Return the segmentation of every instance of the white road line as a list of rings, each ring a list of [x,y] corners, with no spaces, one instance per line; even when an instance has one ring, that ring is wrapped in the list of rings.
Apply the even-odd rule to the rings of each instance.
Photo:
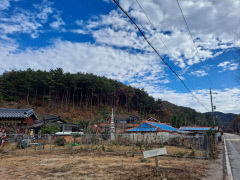
[[[233,180],[232,171],[231,170],[230,163],[229,159],[226,145],[226,141],[224,137],[224,143],[225,153],[226,161],[227,171],[227,175],[228,175],[230,180]]]

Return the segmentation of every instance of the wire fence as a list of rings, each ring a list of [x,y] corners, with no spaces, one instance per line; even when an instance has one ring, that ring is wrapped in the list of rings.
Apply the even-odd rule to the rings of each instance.
[[[142,154],[143,151],[149,150],[162,147],[167,147],[168,155],[182,157],[188,157],[209,158],[215,150],[215,146],[219,139],[219,137],[206,135],[207,134],[200,134],[196,136],[161,132],[163,133],[145,133],[123,134],[114,134],[114,140],[110,140],[110,134],[74,134],[62,136],[51,135],[47,134],[39,136],[32,136],[24,134],[6,134],[5,138],[0,139],[1,152],[9,153],[12,152],[29,152],[33,151],[44,152],[51,152],[60,151],[64,152],[77,151],[86,151],[104,153],[129,154],[133,156],[137,154]]]

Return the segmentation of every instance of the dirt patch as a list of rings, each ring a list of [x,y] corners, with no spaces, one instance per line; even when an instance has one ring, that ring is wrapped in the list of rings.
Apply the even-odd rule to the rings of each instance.
[[[168,180],[175,179],[183,180],[188,179],[200,179],[204,175],[208,161],[206,160],[191,159],[167,157],[159,156],[159,168],[158,172],[155,172],[155,160],[150,158],[146,161],[142,161],[142,155],[136,155],[131,157],[124,155],[109,154],[89,152],[78,152],[72,153],[68,152],[64,153],[58,153],[54,152],[50,153],[38,153],[30,152],[24,155],[12,154],[5,154],[1,156],[0,167],[0,179],[46,179],[50,180],[59,179],[121,179],[156,179],[167,178]]]

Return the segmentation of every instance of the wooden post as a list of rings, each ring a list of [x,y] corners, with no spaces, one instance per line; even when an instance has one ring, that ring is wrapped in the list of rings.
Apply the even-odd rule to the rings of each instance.
[[[158,156],[155,156],[155,160],[156,168],[156,173],[158,170]]]
[[[50,134],[50,151],[52,151],[52,136]]]
[[[132,140],[132,157],[134,157],[134,135],[133,133]]]

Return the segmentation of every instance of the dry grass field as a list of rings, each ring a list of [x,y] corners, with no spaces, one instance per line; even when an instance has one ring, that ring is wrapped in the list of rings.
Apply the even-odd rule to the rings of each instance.
[[[45,179],[49,180],[62,179],[119,179],[166,179],[170,180],[172,179],[176,180],[199,179],[204,176],[208,162],[208,160],[192,159],[168,157],[159,156],[159,168],[158,172],[155,172],[155,163],[154,158],[152,158],[145,160],[141,154],[138,154],[133,157],[129,154],[121,154],[112,152],[108,153],[97,151],[85,151],[65,149],[65,150],[60,149],[59,151],[55,150],[51,152],[38,150],[37,151],[29,149],[30,150],[19,150],[0,154],[1,161],[0,162],[0,179],[4,180],[7,179]],[[183,149],[172,147],[167,147],[169,153],[176,154],[176,152],[182,152]]]

